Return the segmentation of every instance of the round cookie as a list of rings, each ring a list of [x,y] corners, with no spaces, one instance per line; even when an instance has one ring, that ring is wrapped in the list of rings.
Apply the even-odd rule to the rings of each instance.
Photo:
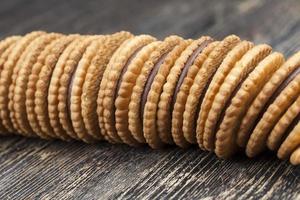
[[[176,85],[180,86],[176,92],[176,100],[173,107],[172,118],[172,130],[171,128],[172,136],[173,140],[175,144],[183,148],[189,146],[190,144],[184,137],[182,129],[183,123],[183,115],[189,91],[193,83],[194,79],[198,72],[201,67],[209,55],[213,50],[219,43],[217,40],[206,45],[205,47],[197,57],[193,63],[189,68],[189,69],[184,72],[179,79],[181,83]]]
[[[71,91],[71,107],[70,107],[72,123],[75,131],[81,139],[81,135],[87,134],[91,136],[95,139],[101,140],[103,137],[100,130],[98,122],[98,118],[96,110],[97,108],[97,96],[104,71],[112,55],[122,42],[132,36],[129,32],[119,32],[96,40],[92,42],[91,46],[87,50],[86,54],[91,59],[86,59],[86,65],[80,65],[78,66],[74,75],[74,82],[77,87],[71,87],[76,89]],[[76,104],[72,103],[74,100]],[[89,60],[91,62],[87,62]]]
[[[77,135],[71,135],[67,134],[60,123],[59,119],[59,115],[58,104],[59,103],[58,96],[60,84],[60,78],[63,73],[64,68],[73,50],[79,45],[83,38],[84,37],[77,37],[71,39],[66,43],[62,43],[65,45],[60,46],[60,48],[55,51],[52,56],[55,59],[55,63],[51,64],[52,68],[50,68],[50,73],[45,74],[47,78],[45,84],[42,84],[40,89],[36,91],[35,98],[35,103],[36,105],[34,109],[38,117],[41,128],[48,131],[52,129],[54,133],[58,138],[62,138],[66,140],[74,139],[78,139]],[[48,111],[44,113],[42,112],[45,108],[46,107]],[[41,92],[46,91],[47,96]],[[40,82],[44,79],[40,78],[38,82]],[[47,101],[43,101],[46,97]],[[43,104],[43,102],[47,103],[49,104]],[[48,121],[50,121],[50,127],[48,122]]]
[[[240,40],[237,36],[231,35],[227,37],[216,46],[202,65],[199,70],[189,91],[189,94],[187,99],[183,116],[183,125],[182,129],[185,138],[188,142],[193,144],[197,142],[196,137],[196,128],[197,118],[199,114],[200,107],[202,103],[206,90],[209,85],[212,78],[217,69],[220,65],[225,57],[231,49],[235,47],[240,41]]]
[[[164,142],[159,134],[158,129],[158,120],[157,116],[158,106],[161,95],[163,91],[163,87],[171,70],[175,64],[176,60],[184,50],[192,41],[188,40],[185,41],[181,38],[172,36],[167,38],[166,38],[159,48],[153,52],[150,58],[146,63],[147,71],[149,73],[144,73],[145,77],[141,76],[145,81],[143,90],[141,94],[140,105],[140,115],[142,119],[143,134],[146,141],[152,148],[158,148],[163,146]]]
[[[300,165],[300,146],[291,154],[290,159],[291,164],[296,165]]]
[[[265,85],[257,96],[249,107],[246,114],[242,120],[241,124],[238,131],[237,138],[237,144],[241,147],[245,147],[253,130],[260,119],[270,104],[269,100],[271,97],[274,93],[281,84],[289,75],[293,71],[300,65],[300,51],[290,58],[274,73],[269,81]]]
[[[25,100],[26,102],[26,90],[28,79],[32,69],[32,67],[45,47],[54,40],[60,37],[62,35],[55,33],[51,33],[42,36],[37,39],[27,47],[27,55],[19,65],[14,68],[14,74],[12,78],[12,83],[10,88],[9,95],[10,100],[9,102],[10,116],[15,127],[17,131],[22,132],[28,135],[34,135],[33,131],[31,128],[27,118]]]
[[[12,36],[5,38],[6,39],[0,41],[0,56],[4,54],[4,52],[17,42],[17,41],[21,39],[21,36]]]
[[[217,156],[223,158],[227,158],[233,154],[237,150],[236,137],[237,130],[242,119],[253,100],[257,95],[265,84],[271,77],[271,76],[284,62],[284,57],[282,54],[275,52],[266,57],[254,68],[252,72],[245,76],[236,87],[231,94],[229,99],[227,100],[220,117],[220,123],[219,128],[216,134],[215,148],[215,152]]]
[[[58,98],[58,114],[59,120],[63,128],[69,136],[74,137],[80,139],[74,130],[72,124],[70,116],[70,108],[71,102],[70,104],[71,93],[73,86],[73,81],[72,77],[80,63],[82,57],[93,40],[104,37],[102,36],[90,36],[83,39],[77,45],[72,51],[67,60],[62,73],[58,78],[59,79]],[[90,142],[94,140],[90,135],[86,135],[81,139],[86,142]]]
[[[47,99],[48,95],[48,90],[53,70],[61,54],[68,44],[78,36],[72,35],[70,36],[63,36],[53,41],[45,47],[45,48],[40,54],[36,62],[32,67],[28,80],[26,90],[26,101],[25,99],[27,117],[29,122],[30,126],[36,134],[41,135],[47,138],[55,138],[66,139],[69,137],[59,137],[56,135],[51,127],[50,122],[48,115],[48,103]]]
[[[115,125],[115,100],[117,96],[117,87],[119,79],[123,69],[125,69],[127,62],[130,62],[143,47],[152,42],[156,39],[147,35],[141,35],[135,37],[131,39],[126,43],[122,44],[118,53],[113,62],[109,62],[109,65],[114,67],[109,67],[110,69],[109,73],[106,74],[108,78],[106,79],[107,81],[106,86],[104,92],[103,106],[104,108],[103,112],[104,122],[105,129],[107,134],[113,141],[121,143],[122,141],[117,132]],[[126,138],[131,140],[130,143],[135,143],[134,137],[128,136],[132,138]]]
[[[210,110],[206,119],[203,134],[203,145],[206,150],[213,151],[215,147],[215,137],[221,123],[224,111],[226,107],[226,103],[230,98],[230,97],[234,92],[235,88],[238,87],[239,83],[243,81],[243,80],[257,65],[264,58],[271,53],[272,49],[270,46],[262,44],[264,45],[258,45],[249,50],[241,59],[241,60],[236,63],[234,67],[229,73],[226,77],[219,90],[215,97]]]
[[[114,63],[119,54],[119,53],[122,49],[121,47],[126,44],[132,39],[130,38],[126,40],[120,45],[120,46],[114,53],[109,61],[108,65],[107,65],[102,78],[99,89],[97,97],[97,111],[98,121],[101,133],[105,140],[111,143],[116,143],[114,140],[109,137],[105,128],[104,117],[104,106],[103,102],[105,94],[105,88],[108,81],[108,76],[112,67],[114,67],[114,65],[109,63]]]
[[[3,66],[3,70],[1,71],[0,78],[0,117],[2,120],[3,124],[5,127],[7,129],[11,132],[15,132],[15,129],[10,118],[8,103],[9,99],[8,98],[9,89],[10,85],[11,85],[14,68],[19,61],[29,44],[33,41],[38,37],[46,33],[42,32],[33,32],[26,35],[19,40],[10,54]]]
[[[199,114],[197,122],[196,132],[197,144],[198,142],[200,148],[204,150],[203,143],[203,133],[205,122],[205,121],[210,110],[216,94],[217,94],[219,90],[221,85],[224,81],[229,72],[230,72],[235,65],[242,57],[245,53],[253,47],[253,43],[246,41],[242,41],[233,48],[226,56],[222,62],[220,66],[213,77],[204,97],[203,100],[199,113]]]
[[[283,81],[269,99],[263,111],[262,116],[256,125],[252,132],[249,140],[246,147],[246,152],[247,156],[251,157],[255,156],[264,150],[266,145],[266,141],[268,137],[270,132],[280,118],[297,98],[300,92],[300,67],[298,67]]]
[[[165,38],[165,40],[159,44],[159,46],[153,51],[141,70],[136,80],[136,84],[133,88],[129,105],[129,114],[128,112],[129,120],[129,128],[134,138],[141,143],[146,143],[146,139],[144,135],[143,129],[143,125],[146,118],[144,114],[146,103],[147,103],[148,95],[151,89],[151,85],[153,85],[154,79],[157,75],[162,77],[166,77],[175,60],[180,54],[184,49],[188,43],[184,41],[180,38],[176,36],[172,36]],[[162,81],[155,84],[161,87],[163,86],[164,80],[160,80]],[[153,120],[157,120],[155,115]]]
[[[20,36],[11,36],[13,37],[9,37],[0,42],[0,71],[2,71],[3,67],[3,65],[7,60],[11,52],[14,48],[18,40],[22,39],[21,38]],[[0,122],[0,135],[6,135],[11,134],[4,126],[2,123],[1,119]]]
[[[210,37],[204,36],[199,39],[192,42],[181,54],[176,60],[169,73],[163,86],[161,93],[162,94],[158,93],[159,98],[157,112],[157,130],[161,140],[165,143],[170,144],[174,143],[171,132],[172,124],[172,115],[178,92],[179,91],[184,80],[189,70],[199,55],[202,55],[203,50],[213,41]],[[153,126],[154,131],[155,126]]]
[[[102,36],[103,37],[96,38],[92,40],[89,38],[82,42],[81,46],[80,46],[75,50],[76,54],[75,54],[74,58],[79,57],[77,63],[75,62],[71,69],[63,73],[62,78],[65,74],[66,80],[64,83],[65,85],[67,82],[67,85],[61,94],[66,94],[66,97],[64,98],[62,103],[66,110],[66,115],[63,116],[63,119],[67,125],[67,129],[74,132],[80,140],[87,142],[91,142],[96,139],[91,135],[87,134],[86,130],[84,126],[83,119],[81,113],[81,98],[82,86],[84,79],[84,74],[86,69],[90,65],[91,61],[96,54],[97,53],[98,43],[102,43],[106,37]]]
[[[299,150],[296,150],[299,148],[300,144],[300,113],[298,113],[298,114],[291,125],[291,130],[292,130],[284,141],[281,145],[277,153],[278,158],[283,159],[285,159],[291,156],[290,159],[292,160],[292,164],[293,163],[299,162]]]
[[[300,95],[297,99],[288,109],[276,124],[272,130],[269,136],[268,135],[267,144],[268,148],[274,151],[278,149],[283,141],[292,130],[294,126],[293,125],[294,121],[299,113],[300,113]]]
[[[135,146],[140,143],[135,139],[133,141],[134,136],[131,133],[129,129],[128,116],[130,99],[133,92],[133,88],[140,73],[143,68],[145,63],[149,58],[152,52],[156,50],[161,43],[160,41],[155,41],[148,44],[139,51],[134,58],[131,59],[131,61],[126,63],[126,65],[123,69],[118,82],[117,89],[117,97],[115,101],[115,105],[116,109],[115,113],[116,127],[117,132],[119,136],[123,142],[129,145]]]
[[[87,68],[91,65],[93,58],[97,55],[100,44],[105,41],[105,37],[102,37],[91,42],[91,43],[86,49],[77,65],[73,71],[73,73],[70,78],[69,82],[69,87],[67,93],[67,106],[70,112],[70,117],[73,129],[80,140],[91,142],[96,139],[93,135],[88,134],[85,128],[83,118],[81,114],[81,102],[82,86],[84,82],[85,75]]]

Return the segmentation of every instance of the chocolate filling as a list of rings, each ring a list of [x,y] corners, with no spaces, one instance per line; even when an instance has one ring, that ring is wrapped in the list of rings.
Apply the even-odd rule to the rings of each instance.
[[[226,111],[231,104],[232,100],[240,89],[243,83],[248,77],[251,72],[247,74],[248,75],[244,77],[235,88],[231,94],[229,98],[225,103],[225,105],[221,112],[219,119],[218,118],[217,123],[215,129],[215,133],[219,130],[221,123],[224,119]]]
[[[198,56],[198,55],[202,53],[202,52],[207,46],[209,44],[213,41],[212,39],[208,39],[201,43],[200,46],[198,43],[198,46],[193,52],[188,59],[185,64],[180,75],[176,85],[175,91],[172,98],[171,113],[173,109],[176,101],[177,95],[185,78],[187,75],[190,68],[194,63],[194,62]]]
[[[267,110],[269,106],[273,103],[283,90],[288,86],[290,82],[292,82],[297,75],[300,74],[300,67],[298,67],[294,69],[279,86],[271,96],[267,102],[264,107],[259,113],[257,118],[256,119],[254,124],[250,128],[248,133],[252,133],[262,117]]]
[[[205,95],[212,80],[217,71],[217,68],[210,77],[207,82],[199,98],[199,99],[196,110],[196,114],[194,120],[194,127],[196,130],[197,125],[197,121],[200,111],[202,102],[203,102]]]
[[[143,118],[145,105],[147,100],[148,95],[150,91],[152,83],[153,83],[154,79],[158,72],[161,65],[162,65],[166,58],[169,52],[167,52],[161,55],[161,56],[153,67],[147,79],[142,95],[141,103],[141,107],[140,116],[142,120]]]
[[[132,55],[129,57],[124,66],[122,70],[118,80],[117,83],[116,92],[114,98],[115,101],[117,97],[117,93],[118,94],[122,81],[123,77],[132,61],[136,56],[138,53],[144,46],[142,46],[140,47],[134,51]]]

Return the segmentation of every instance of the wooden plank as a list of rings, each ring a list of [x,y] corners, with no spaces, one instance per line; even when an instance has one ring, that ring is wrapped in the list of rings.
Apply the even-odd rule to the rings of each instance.
[[[0,199],[75,199],[129,199],[136,198],[157,199],[198,198],[237,199],[295,199],[300,198],[300,171],[299,167],[294,167],[284,161],[279,161],[272,153],[268,152],[255,159],[249,160],[242,154],[228,161],[217,159],[213,154],[201,151],[197,148],[182,149],[171,147],[160,150],[152,150],[146,147],[134,148],[123,145],[112,145],[105,143],[90,145],[77,142],[66,143],[59,141],[47,141],[17,137],[5,137],[0,140]],[[264,0],[230,1],[199,1],[195,0],[184,2],[179,0],[171,1],[113,1],[85,1],[73,0],[66,2],[54,0],[45,2],[30,0],[30,5],[18,0],[14,0],[1,5],[0,12],[1,19],[0,24],[1,36],[24,33],[36,29],[42,29],[61,32],[100,33],[112,32],[124,29],[137,33],[149,33],[161,38],[170,34],[179,34],[185,37],[197,37],[204,34],[208,34],[221,38],[230,33],[236,33],[246,39],[250,39],[259,42],[267,42],[288,55],[299,49],[299,0],[279,1]]]

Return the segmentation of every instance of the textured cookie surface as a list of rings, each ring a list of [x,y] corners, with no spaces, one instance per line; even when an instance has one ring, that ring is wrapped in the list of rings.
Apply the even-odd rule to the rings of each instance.
[[[245,116],[242,121],[240,127],[238,131],[237,144],[241,147],[245,147],[253,130],[255,126],[266,110],[271,101],[268,100],[272,97],[276,99],[276,94],[274,94],[277,89],[281,84],[289,75],[293,71],[300,65],[300,51],[286,61],[272,76],[259,93],[250,106],[249,106]]]
[[[201,149],[202,148],[203,150],[203,132],[206,118],[207,118],[208,113],[210,110],[215,97],[218,92],[221,85],[228,74],[235,65],[247,51],[253,47],[253,44],[247,41],[243,41],[240,43],[231,50],[226,56],[222,62],[211,81],[211,83],[208,87],[202,103],[198,118],[196,132],[197,141]]]
[[[203,51],[208,44],[212,42],[212,38],[204,36],[199,39],[194,41],[182,52],[180,56],[176,61],[170,71],[166,79],[166,83],[163,86],[163,90],[158,104],[157,119],[158,131],[161,138],[164,142],[169,144],[173,144],[173,141],[171,133],[172,121],[172,115],[174,107],[175,102],[177,98],[178,91],[179,91],[186,76],[189,70],[194,63],[197,58]]]
[[[224,108],[225,112],[221,118],[223,118],[219,126],[219,129],[216,134],[216,146],[215,153],[220,157],[227,157],[231,156],[234,151],[236,147],[236,134],[238,126],[248,107],[261,89],[269,79],[274,72],[281,66],[284,61],[283,55],[279,53],[273,53],[261,61],[249,75],[244,78],[245,80],[240,82],[236,88],[233,92],[227,104]]]
[[[178,56],[183,50],[190,41],[184,41],[180,38],[175,38],[174,36],[165,39],[164,43],[158,51],[153,53],[152,57],[147,64],[150,69],[148,76],[145,83],[144,89],[141,96],[141,110],[140,112],[142,117],[144,137],[145,137],[146,141],[151,147],[156,148],[163,146],[164,143],[168,143],[165,137],[159,132],[159,122],[160,118],[158,117],[159,107],[159,102],[162,96],[163,87],[168,75],[174,66],[175,61]],[[164,122],[167,123],[167,119],[164,119]],[[166,133],[165,135],[170,135],[170,133]]]
[[[108,64],[113,65],[107,75],[108,76],[107,81],[108,79],[104,92],[104,96],[103,103],[104,109],[103,113],[104,119],[104,124],[106,131],[110,138],[111,138],[116,142],[122,142],[122,140],[118,134],[115,125],[115,100],[117,95],[116,92],[118,83],[122,70],[126,67],[126,63],[131,61],[136,55],[140,51],[141,51],[144,46],[155,40],[156,39],[152,37],[147,35],[143,35],[132,38],[127,43],[120,47],[120,52],[118,52],[118,55],[114,61]],[[135,143],[134,138],[132,137],[130,142]]]
[[[236,36],[232,35],[227,37],[219,43],[209,55],[198,72],[190,89],[185,108],[183,120],[183,130],[184,136],[187,141],[191,143],[197,143],[196,134],[196,127],[197,119],[199,111],[198,107],[201,107],[202,102],[205,95],[206,89],[209,85],[212,78],[217,69],[218,68],[229,51],[237,45],[241,40]]]
[[[112,57],[113,54],[120,45],[126,40],[132,36],[132,34],[125,32],[120,32],[115,34],[111,35],[102,41],[97,43],[98,49],[96,55],[92,60],[90,65],[87,70],[86,73],[82,88],[81,101],[81,112],[87,133],[97,139],[103,139],[99,125],[98,121],[97,110],[97,97],[104,72],[109,61]]]
[[[221,41],[215,41],[207,35],[194,40],[172,35],[160,40],[148,35],[134,35],[125,31],[104,35],[83,35],[75,34],[67,35],[38,31],[21,36],[11,36],[0,41],[0,135],[16,134],[47,139],[59,139],[69,141],[73,139],[90,143],[104,140],[113,143],[123,143],[133,146],[146,144],[155,149],[174,144],[184,148],[196,143],[202,150],[213,151],[219,158],[227,158],[242,150],[250,157],[254,157],[267,148],[277,153],[279,159],[288,159],[294,165],[300,165],[300,51],[285,61],[283,54],[276,52],[272,53],[272,48],[265,44],[255,45],[234,35],[230,35]]]

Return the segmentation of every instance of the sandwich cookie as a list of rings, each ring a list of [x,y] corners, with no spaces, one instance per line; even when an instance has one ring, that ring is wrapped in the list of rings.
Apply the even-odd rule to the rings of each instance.
[[[64,69],[67,64],[72,63],[72,61],[68,61],[72,53],[76,48],[80,46],[80,44],[85,37],[77,37],[72,39],[71,39],[70,43],[68,43],[61,48],[61,50],[58,54],[54,54],[58,57],[56,61],[51,70],[54,70],[49,75],[50,80],[48,86],[48,90],[47,101],[48,105],[47,107],[50,124],[54,132],[57,137],[67,139],[65,140],[74,139],[78,139],[77,134],[68,134],[64,129],[60,121],[59,114],[59,110],[58,106],[59,102],[58,96],[59,96],[60,81],[60,77],[63,75]],[[44,104],[40,100],[44,98],[38,98],[39,96],[43,97],[41,92],[36,92],[36,98],[35,102],[36,104],[35,111],[39,116],[39,123],[42,128],[42,124],[46,124],[48,122],[40,119],[47,119],[46,115],[42,114],[42,109],[39,109],[39,107],[44,108]],[[44,129],[49,128],[47,125]]]
[[[144,137],[147,143],[153,148],[158,148],[163,146],[164,142],[159,134],[158,129],[158,120],[157,116],[158,106],[162,91],[170,71],[174,65],[176,60],[182,52],[191,42],[190,40],[184,40],[176,36],[170,36],[164,40],[164,41],[157,50],[153,52],[150,58],[147,62],[145,66],[146,69],[141,77],[144,81],[145,80],[143,89],[140,98],[140,116],[142,120],[142,128]]]
[[[249,50],[227,75],[218,92],[216,95],[210,110],[207,117],[204,128],[203,137],[203,145],[206,150],[213,151],[215,147],[215,137],[224,116],[227,102],[230,102],[231,95],[234,95],[235,88],[238,88],[239,84],[242,83],[249,73],[252,72],[259,62],[271,53],[272,49],[270,46],[262,44],[264,45],[258,45]]]
[[[14,115],[13,100],[13,92],[15,87],[16,81],[17,76],[19,71],[23,66],[24,60],[25,62],[27,58],[30,53],[34,48],[39,39],[47,34],[43,32],[40,36],[38,36],[35,38],[30,42],[28,42],[28,45],[24,48],[22,53],[21,53],[19,58],[16,61],[16,62],[12,68],[12,71],[10,79],[10,84],[8,87],[8,92],[7,96],[8,102],[8,107],[10,123],[11,123],[15,131],[22,135],[27,136],[32,136],[36,135],[32,132],[27,134],[28,133],[22,132],[22,131],[17,123]]]
[[[86,69],[88,68],[93,58],[97,53],[98,47],[98,43],[102,43],[105,39],[105,36],[89,41],[87,38],[87,43],[83,45],[79,51],[81,57],[78,63],[74,63],[75,65],[69,75],[69,80],[68,87],[66,91],[66,100],[67,104],[65,106],[67,107],[67,111],[70,119],[65,120],[65,122],[71,122],[68,129],[71,130],[71,127],[80,140],[87,142],[92,142],[96,139],[87,133],[83,122],[83,118],[81,114],[81,98],[82,86],[84,79]]]
[[[228,53],[215,73],[203,99],[203,100],[199,113],[197,124],[196,132],[197,144],[198,142],[200,148],[204,150],[203,143],[203,135],[205,122],[208,114],[210,110],[215,97],[229,72],[232,70],[235,65],[242,57],[245,53],[253,47],[252,43],[247,41],[243,41],[238,44]]]
[[[241,60],[236,63],[233,69],[229,72],[224,81],[221,85],[217,94],[216,94],[210,110],[207,116],[203,132],[203,145],[205,149],[210,151],[214,150],[215,138],[215,134],[218,130],[223,116],[225,111],[224,109],[228,100],[233,93],[235,89],[243,80],[256,66],[259,62],[271,52],[271,48],[267,45],[259,45],[249,50],[244,56],[243,56]]]
[[[89,53],[85,52],[90,56],[90,61],[88,65],[79,65],[74,75],[74,83],[78,82],[77,93],[71,92],[71,107],[70,109],[72,122],[74,130],[80,138],[81,137],[81,133],[88,134],[94,138],[94,139],[101,140],[103,139],[99,126],[98,122],[98,118],[96,110],[97,108],[97,97],[100,85],[103,75],[105,69],[112,55],[116,50],[124,41],[133,36],[127,32],[120,32],[115,34],[104,37],[102,39],[98,39],[94,40],[89,48]],[[79,102],[75,104],[72,102],[74,101]]]
[[[104,117],[104,107],[103,102],[105,94],[105,89],[106,85],[108,82],[108,76],[112,67],[114,67],[114,65],[109,63],[114,63],[114,62],[117,58],[119,54],[119,53],[122,49],[121,47],[126,44],[132,39],[130,38],[126,40],[120,45],[120,46],[113,54],[107,65],[102,78],[99,89],[97,97],[97,111],[98,121],[101,133],[105,140],[111,143],[116,143],[114,140],[109,137],[105,128]]]
[[[182,128],[185,138],[188,142],[193,144],[197,142],[196,137],[196,128],[197,118],[199,114],[203,99],[205,95],[206,90],[208,87],[213,76],[225,57],[241,40],[235,35],[231,35],[227,37],[216,46],[209,55],[200,68],[189,91],[189,93],[185,107],[183,118],[183,128]]]
[[[63,69],[63,71],[59,78],[58,99],[58,112],[59,120],[63,128],[69,136],[74,137],[80,139],[80,137],[76,133],[73,128],[70,114],[71,98],[71,92],[73,88],[73,76],[77,68],[81,63],[83,56],[87,49],[95,39],[100,39],[106,36],[88,36],[78,43],[78,45],[73,50],[70,55]],[[92,142],[93,138],[89,135],[85,135],[82,139],[86,142]]]
[[[8,88],[8,104],[9,116],[12,124],[16,132],[25,136],[27,135],[28,136],[33,135],[35,134],[31,132],[27,134],[28,133],[23,132],[19,127],[14,116],[13,103],[13,92],[15,87],[16,81],[17,76],[20,69],[23,65],[23,63],[29,55],[31,51],[32,50],[33,50],[39,40],[42,36],[47,35],[46,32],[45,34],[35,39],[30,43],[28,45],[24,50],[19,58],[13,67],[11,78],[11,83]]]
[[[201,67],[209,55],[212,51],[219,43],[217,40],[213,42],[209,39],[201,43],[199,47],[204,47],[201,51],[197,56],[193,62],[188,68],[188,70],[185,66],[180,76],[177,84],[175,93],[176,100],[174,100],[174,103],[172,115],[172,137],[175,144],[183,148],[189,146],[190,144],[184,137],[182,129],[183,123],[183,115],[189,91],[193,83],[194,79],[198,72]]]
[[[299,115],[300,111],[300,95],[297,99],[288,109],[282,116],[278,122],[276,124],[268,137],[267,141],[267,145],[269,149],[274,151],[277,150],[288,135],[293,129],[298,120],[297,117]]]
[[[0,44],[0,71],[2,71],[4,63],[7,61],[8,57],[15,46],[18,40],[22,39],[21,38],[20,36],[14,36],[7,38],[1,41]],[[4,126],[0,119],[0,135],[6,135],[11,134]]]
[[[272,102],[277,97],[280,92],[278,88],[284,81],[284,80],[288,79],[289,75],[290,74],[299,67],[300,63],[300,52],[299,52],[293,56],[286,61],[272,76],[262,89],[249,107],[246,114],[243,118],[237,134],[237,143],[241,148],[246,146],[250,136],[259,120],[261,119],[264,113]],[[273,95],[277,89],[277,95]],[[272,98],[271,100],[271,96],[273,96]]]
[[[155,51],[162,42],[158,41],[155,41],[148,44],[139,51],[134,58],[132,58],[130,62],[127,62],[122,71],[117,85],[117,97],[115,101],[115,105],[116,109],[115,113],[116,127],[117,132],[119,136],[123,142],[129,145],[134,146],[138,145],[140,142],[134,138],[129,129],[129,122],[128,124],[129,116],[128,114],[129,110],[129,105],[134,86],[135,86],[137,78],[141,72],[143,68],[145,63],[149,58],[152,52]]]
[[[170,36],[160,43],[156,50],[152,52],[149,58],[144,65],[144,67],[142,68],[134,86],[129,105],[129,128],[135,139],[141,143],[145,143],[146,141],[143,130],[143,124],[146,119],[145,114],[145,108],[149,93],[153,84],[154,78],[160,73],[162,78],[161,82],[157,83],[162,88],[164,80],[173,64],[175,59],[177,58],[187,45],[187,42],[180,38],[176,36]],[[156,116],[151,116],[155,119],[149,119],[156,121]]]
[[[33,135],[34,133],[30,126],[27,116],[26,111],[26,103],[25,105],[26,97],[26,92],[28,80],[30,74],[32,70],[32,66],[36,63],[39,56],[44,49],[48,44],[62,36],[62,35],[55,33],[51,33],[49,34],[43,35],[35,40],[34,42],[29,45],[26,51],[26,56],[22,59],[23,61],[18,63],[18,65],[14,69],[14,74],[12,77],[12,83],[10,87],[9,96],[9,103],[10,117],[17,131],[22,132],[28,135]],[[40,135],[43,136],[45,135]]]
[[[115,125],[115,113],[116,109],[115,105],[115,101],[117,97],[117,88],[123,69],[126,71],[127,63],[132,61],[140,51],[148,44],[156,40],[156,39],[151,36],[145,35],[141,35],[133,38],[128,41],[128,42],[121,45],[120,50],[115,58],[112,62],[109,62],[110,71],[106,74],[107,78],[108,76],[106,86],[104,92],[103,106],[104,108],[103,112],[104,122],[105,129],[107,134],[114,142],[121,143],[123,142],[117,132]],[[132,136],[130,135],[126,138],[131,140],[130,143],[134,143],[136,142]]]
[[[246,147],[246,152],[249,157],[253,157],[259,153],[265,148],[267,139],[271,131],[280,118],[288,109],[295,100],[299,97],[300,91],[300,67],[297,67],[279,86],[269,99],[259,118],[260,119],[255,127],[252,132],[249,140]]]
[[[296,165],[300,165],[300,147],[298,147],[292,154],[290,158],[290,160],[291,164]]]
[[[216,134],[215,148],[215,152],[217,156],[223,158],[227,158],[233,154],[237,150],[236,137],[237,139],[236,133],[242,118],[243,118],[247,109],[265,84],[271,77],[274,72],[284,63],[284,57],[282,54],[275,52],[264,58],[249,74],[242,78],[242,79],[235,88],[226,102],[220,117],[220,123],[219,128]]]
[[[61,36],[47,45],[37,58],[37,60],[31,69],[26,86],[26,96],[25,101],[27,118],[31,128],[36,134],[41,135],[47,138],[60,138],[55,135],[53,130],[50,125],[47,106],[48,106],[48,100],[47,102],[49,84],[51,77],[53,69],[61,53],[68,44],[73,40],[75,36]],[[49,128],[43,128],[47,126]],[[59,139],[64,139],[63,137]]]
[[[15,129],[10,118],[9,110],[8,105],[9,100],[8,98],[9,88],[12,82],[12,77],[14,69],[18,62],[21,62],[20,59],[25,51],[28,46],[37,38],[46,33],[42,32],[33,32],[26,35],[19,40],[10,54],[3,66],[3,70],[1,71],[0,78],[0,117],[2,120],[3,124],[8,131],[13,132],[15,132]]]
[[[171,132],[172,122],[172,115],[175,102],[176,101],[178,92],[190,68],[194,63],[197,57],[200,55],[207,45],[213,41],[210,37],[204,36],[199,39],[192,42],[181,54],[176,60],[167,77],[161,94],[159,94],[160,98],[158,103],[157,120],[157,126],[158,132],[160,137],[163,142],[169,144],[174,144]]]
[[[285,159],[291,156],[290,158],[291,162],[296,164],[299,163],[299,150],[298,150],[300,146],[300,121],[299,123],[300,117],[300,113],[298,113],[297,117],[292,121],[294,122],[290,125],[291,127],[291,131],[287,137],[281,145],[277,153],[278,158],[283,159]]]

